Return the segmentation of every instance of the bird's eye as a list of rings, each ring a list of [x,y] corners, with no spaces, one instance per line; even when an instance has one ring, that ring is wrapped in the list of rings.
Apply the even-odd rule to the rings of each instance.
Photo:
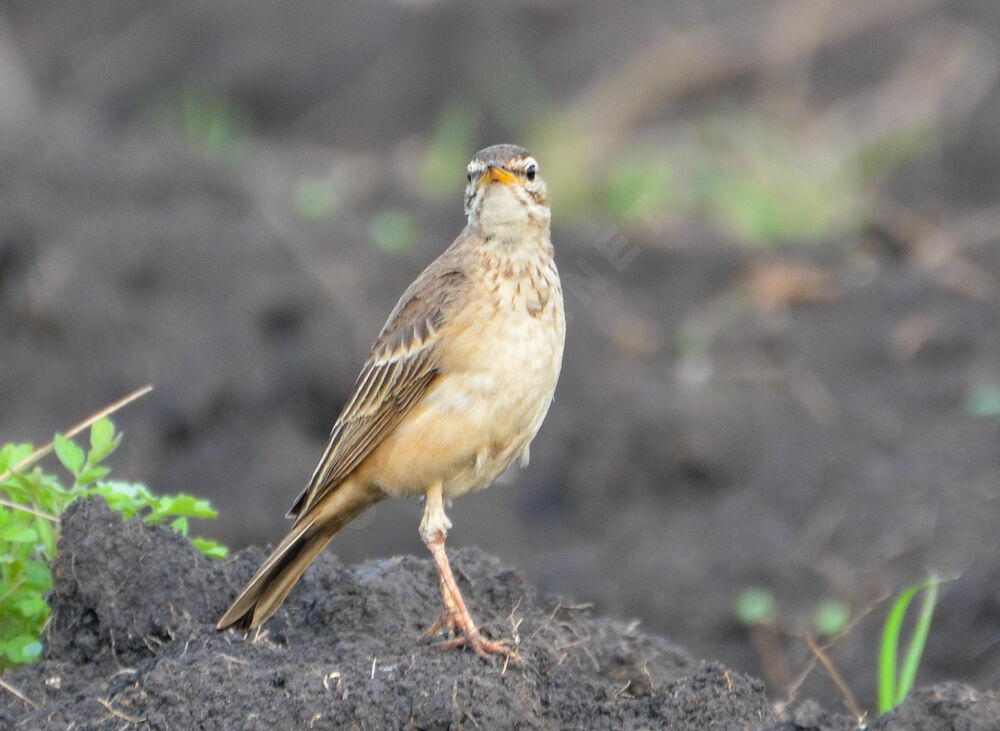
[[[526,179],[530,182],[534,181],[536,177],[537,171],[537,164],[533,163],[529,164],[525,171]]]
[[[473,182],[472,181],[473,176],[471,171],[468,171],[466,176],[469,183]]]

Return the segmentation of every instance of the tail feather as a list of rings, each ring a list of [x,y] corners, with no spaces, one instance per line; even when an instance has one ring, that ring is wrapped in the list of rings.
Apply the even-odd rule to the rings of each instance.
[[[360,486],[350,480],[343,483],[312,507],[308,513],[301,516],[290,532],[279,544],[217,623],[217,628],[222,629],[238,624],[253,629],[265,622],[279,607],[300,577],[340,529],[354,518],[383,497],[380,493]]]

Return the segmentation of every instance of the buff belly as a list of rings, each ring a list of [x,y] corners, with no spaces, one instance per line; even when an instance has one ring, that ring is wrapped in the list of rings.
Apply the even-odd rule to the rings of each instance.
[[[434,483],[441,481],[446,500],[487,486],[527,448],[547,413],[558,377],[562,353],[562,310],[553,306],[539,315],[530,315],[521,307],[500,308],[484,329],[456,328],[457,335],[446,351],[462,355],[442,364],[443,371],[404,422],[358,467],[358,477],[392,495],[421,495]],[[553,331],[553,317],[559,326]]]

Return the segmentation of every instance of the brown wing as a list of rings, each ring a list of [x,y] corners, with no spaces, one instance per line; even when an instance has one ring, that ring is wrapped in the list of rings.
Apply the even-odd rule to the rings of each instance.
[[[287,516],[301,519],[316,502],[340,484],[399,423],[437,376],[439,329],[451,312],[462,306],[469,289],[468,278],[453,256],[454,245],[421,274],[405,292],[390,315],[361,370],[352,394],[333,427],[328,443],[308,485],[297,498]]]

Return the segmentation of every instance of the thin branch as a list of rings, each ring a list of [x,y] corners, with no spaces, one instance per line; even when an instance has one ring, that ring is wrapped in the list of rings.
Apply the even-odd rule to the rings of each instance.
[[[119,410],[153,390],[153,385],[146,385],[98,411],[71,428],[62,435],[67,438],[71,438],[101,419]],[[12,474],[18,472],[30,466],[49,453],[54,447],[54,441],[39,448],[16,464],[0,475],[0,482]]]
[[[810,650],[824,668],[844,697],[847,705],[850,711],[856,718],[861,719],[866,715],[857,703],[850,689],[823,648],[818,645],[813,638],[810,633],[806,633],[805,638]]]
[[[109,700],[107,700],[99,697],[94,699],[115,716],[129,723],[137,725],[146,721],[144,718],[140,718],[128,715],[112,706]]]
[[[785,711],[795,700],[802,685],[818,663],[815,654],[804,667],[800,673],[785,689],[785,697],[774,705],[776,715],[781,719],[784,715]],[[865,609],[852,619],[849,624],[822,646],[823,650],[829,649],[841,639],[851,633],[862,620],[869,615],[889,597],[888,592],[868,603]],[[800,634],[796,632],[796,636],[808,635],[806,633]]]
[[[0,677],[0,687],[6,690],[17,697],[31,707],[37,707],[37,704],[30,699],[19,690],[2,679]]]
[[[59,523],[61,520],[57,517],[47,513],[35,509],[26,504],[20,504],[0,498],[0,505],[5,507],[34,515],[54,523]]]

